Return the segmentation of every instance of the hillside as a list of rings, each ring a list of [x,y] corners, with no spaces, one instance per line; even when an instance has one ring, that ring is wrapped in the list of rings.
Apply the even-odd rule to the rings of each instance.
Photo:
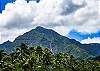
[[[14,51],[14,49],[20,46],[22,42],[23,43],[24,43],[28,45],[29,47],[34,46],[41,46],[50,48],[52,51],[52,52],[56,54],[60,52],[67,52],[74,56],[75,58],[82,59],[86,59],[100,54],[100,52],[99,54],[100,48],[97,49],[97,50],[92,50],[92,46],[91,44],[89,45],[82,44],[77,41],[73,39],[70,39],[66,37],[59,34],[51,29],[47,29],[40,26],[36,27],[37,28],[30,30],[32,31],[27,32],[22,35],[18,36],[12,43],[11,47],[10,48],[10,44],[8,48],[6,45],[6,49],[4,45],[3,47],[4,44],[2,44],[1,43],[0,47],[1,49],[5,49],[5,50],[9,48],[10,50],[11,52],[11,50]],[[96,48],[99,46],[95,46],[95,44],[93,46]],[[6,42],[5,44],[7,45],[8,45]],[[90,50],[87,48],[91,48]],[[3,46],[1,48],[1,45]],[[99,52],[97,53],[96,51],[97,51]],[[9,51],[8,49],[7,51]]]

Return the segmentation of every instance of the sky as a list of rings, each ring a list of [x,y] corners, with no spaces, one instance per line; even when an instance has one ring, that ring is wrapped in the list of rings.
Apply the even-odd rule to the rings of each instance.
[[[17,37],[30,30],[33,29],[38,26],[42,26],[46,28],[49,28],[54,30],[60,34],[64,36],[66,36],[72,39],[75,39],[83,44],[96,43],[100,43],[100,0],[39,0],[41,1],[37,3],[35,0],[16,0],[0,0],[0,44],[8,40],[12,41]]]

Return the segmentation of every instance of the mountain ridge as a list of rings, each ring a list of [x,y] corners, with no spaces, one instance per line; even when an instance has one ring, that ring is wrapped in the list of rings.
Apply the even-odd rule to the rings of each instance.
[[[66,37],[59,34],[51,29],[47,29],[43,27],[39,26],[37,27],[36,28],[31,30],[28,32],[24,33],[24,34],[19,36],[16,38],[15,39],[13,42],[8,41],[6,41],[10,43],[10,45],[8,44],[6,44],[6,48],[5,49],[4,43],[2,44],[0,44],[0,48],[6,50],[6,51],[8,50],[10,52],[15,50],[13,49],[15,49],[20,46],[21,43],[24,43],[31,47],[34,46],[40,46],[47,47],[51,49],[52,49],[53,53],[56,53],[54,54],[61,52],[67,52],[71,54],[78,59],[88,59],[88,58],[96,56],[100,54],[100,48],[98,48],[98,49],[89,51],[89,49],[92,48],[93,45],[95,47],[95,45],[98,45],[96,44],[92,45],[90,43],[89,45],[83,44],[82,44],[79,42],[73,39],[70,39]],[[9,46],[8,48],[7,45],[9,45]],[[99,43],[98,46],[100,46]],[[90,44],[92,46],[91,47],[90,46]],[[11,45],[11,48],[10,46]],[[10,50],[9,49],[10,47]],[[96,52],[97,51],[99,52]]]

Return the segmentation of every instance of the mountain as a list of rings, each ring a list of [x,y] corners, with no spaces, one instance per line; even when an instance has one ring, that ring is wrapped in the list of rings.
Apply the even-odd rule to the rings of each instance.
[[[14,47],[13,42],[11,42],[8,40],[9,41],[2,43],[4,44],[0,44],[0,48],[1,50],[5,50],[5,52],[10,53],[14,51],[15,50]]]
[[[70,42],[85,50],[88,51],[95,56],[96,56],[100,55],[100,44],[96,43],[84,44],[80,44],[82,43],[75,41],[77,40],[72,39],[74,40],[70,39],[73,40]]]
[[[100,44],[96,43],[92,43],[90,44],[84,44],[80,47],[82,48],[92,53],[92,52],[96,54],[96,56],[100,55]]]
[[[97,56],[97,57],[90,59],[96,61],[100,61],[100,56]]]
[[[32,31],[27,32],[22,35],[18,36],[13,42],[8,41],[0,45],[0,48],[5,50],[6,52],[10,52],[15,51],[13,50],[21,45],[21,43],[24,43],[31,47],[32,46],[38,46],[47,47],[51,49],[53,53],[56,53],[54,54],[61,52],[67,52],[75,57],[75,58],[80,59],[87,59],[91,57],[93,57],[100,54],[100,52],[99,54],[100,48],[98,47],[99,45],[100,47],[100,44],[98,44],[98,46],[93,45],[89,44],[88,45],[84,44],[82,44],[79,42],[73,39],[70,39],[66,37],[59,34],[51,29],[47,29],[40,26],[36,27],[37,28],[30,30]],[[92,48],[98,48],[97,50],[94,51],[99,51],[98,52],[98,53],[93,52],[94,50],[92,50]]]

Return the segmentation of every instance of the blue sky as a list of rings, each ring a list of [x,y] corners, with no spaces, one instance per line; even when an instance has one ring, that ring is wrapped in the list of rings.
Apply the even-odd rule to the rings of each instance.
[[[3,12],[1,11],[5,9],[5,5],[8,3],[14,2],[16,0],[0,0],[0,12]]]
[[[5,42],[3,41],[12,40],[10,41],[14,40],[14,38],[28,31],[34,27],[38,26],[43,26],[47,28],[50,28],[56,31],[61,34],[70,38],[75,39],[81,42],[83,41],[83,43],[88,43],[93,41],[93,43],[100,43],[99,38],[100,40],[100,30],[99,17],[100,11],[98,10],[99,8],[99,4],[100,2],[98,2],[95,0],[91,0],[91,2],[88,0],[63,0],[59,1],[55,0],[45,1],[47,0],[41,0],[37,8],[37,4],[34,2],[33,4],[32,0],[30,1],[32,2],[27,3],[23,0],[17,0],[14,5],[14,3],[11,3],[15,1],[16,0],[0,0],[0,10],[1,16],[0,24],[1,24],[3,21],[4,25],[0,25],[1,30],[0,28],[1,37],[0,42],[1,43]],[[14,33],[15,29],[16,31],[20,30],[20,32]],[[32,22],[32,24],[30,25],[28,24]],[[4,11],[2,14],[1,12],[4,10]],[[7,19],[9,20],[5,20],[5,19],[9,18]],[[33,19],[35,20],[33,23]],[[14,34],[11,36],[9,35]],[[10,3],[9,5],[7,4]],[[4,8],[7,7],[6,9]],[[68,9],[67,7],[68,5]],[[35,11],[36,9],[36,13]],[[82,13],[83,11],[83,15]],[[4,22],[6,21],[6,23]],[[53,6],[55,7],[52,7]],[[15,20],[12,20],[13,19]],[[47,24],[44,24],[45,23]],[[51,23],[53,24],[50,24]]]
[[[75,31],[71,31],[68,35],[69,38],[75,39],[79,41],[82,41],[84,39],[91,38],[100,37],[100,32],[88,34],[83,34]]]

